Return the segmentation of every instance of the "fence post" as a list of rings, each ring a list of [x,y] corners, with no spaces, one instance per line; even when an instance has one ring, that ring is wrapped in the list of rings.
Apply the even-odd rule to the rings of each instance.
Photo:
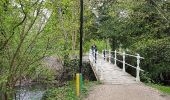
[[[111,50],[109,50],[109,63],[111,63]]]
[[[139,67],[140,63],[140,56],[141,55],[137,54],[137,63],[136,76],[136,81],[140,81],[140,75],[139,77],[140,73],[140,65]]]
[[[117,51],[115,49],[115,57],[114,58],[115,62],[114,60],[115,65],[117,65],[117,61],[116,63],[117,57]]]
[[[123,70],[125,73],[125,52],[123,52]]]

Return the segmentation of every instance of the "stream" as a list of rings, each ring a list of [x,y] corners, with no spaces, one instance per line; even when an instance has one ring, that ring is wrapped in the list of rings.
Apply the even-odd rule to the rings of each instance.
[[[16,87],[17,92],[16,93],[16,99],[13,100],[41,100],[43,95],[47,89],[45,85],[41,85],[37,84],[36,85],[32,85],[19,87]]]

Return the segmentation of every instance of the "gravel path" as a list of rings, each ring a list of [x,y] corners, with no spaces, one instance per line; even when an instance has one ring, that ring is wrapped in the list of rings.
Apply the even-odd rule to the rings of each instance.
[[[133,77],[127,73],[122,71],[123,70],[119,68],[113,64],[102,60],[103,59],[99,57],[97,60],[97,64],[96,62],[94,65],[92,56],[91,55],[89,60],[91,61],[92,68],[98,80],[104,84],[102,85],[98,85],[95,87],[94,87],[93,91],[90,92],[88,97],[84,100],[170,100],[170,96],[166,96],[166,95],[160,93],[159,91],[147,86],[140,82],[135,80],[135,77]]]
[[[167,96],[160,93],[159,91],[152,88],[144,85],[145,84],[130,84],[128,85],[99,85],[95,86],[93,90],[89,92],[89,96],[84,100],[170,100],[170,96]]]

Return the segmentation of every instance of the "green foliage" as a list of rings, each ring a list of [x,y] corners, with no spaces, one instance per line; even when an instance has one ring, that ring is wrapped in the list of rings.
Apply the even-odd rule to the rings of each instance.
[[[8,94],[7,89],[13,91],[14,87],[20,80],[27,79],[32,80],[38,78],[44,78],[48,81],[54,80],[54,71],[47,68],[42,64],[42,59],[49,56],[53,55],[57,56],[61,60],[65,59],[66,55],[76,54],[77,52],[76,50],[78,46],[78,39],[79,33],[78,35],[79,25],[78,18],[79,13],[78,11],[79,7],[77,1],[65,0],[64,1],[38,0],[34,1],[30,0],[17,0],[13,1],[9,0],[2,0],[0,3],[0,86],[0,90],[4,95]],[[8,97],[4,99],[8,99]]]
[[[79,99],[76,97],[75,90],[73,86],[74,85],[72,85],[68,86],[61,87],[50,89],[47,91],[46,92],[44,95],[42,100],[75,100]]]
[[[38,80],[42,82],[43,83],[49,83],[53,81],[54,79],[55,81],[56,75],[55,77],[56,73],[55,75],[56,71],[52,69],[51,69],[46,66],[40,66],[42,67],[38,67],[36,70],[34,75],[32,76],[34,80]]]
[[[161,77],[159,76],[162,74],[164,78],[168,80],[170,78],[168,78],[170,71],[170,66],[169,68],[170,62],[170,38],[163,38],[165,39],[152,40],[154,39],[150,40],[146,40],[140,41],[134,44],[132,48],[133,48],[134,52],[137,52],[141,54],[145,59],[143,60],[142,61],[141,65],[144,70],[148,72],[149,72],[150,76],[153,80],[159,81]]]
[[[154,82],[151,78],[150,73],[148,72],[143,72],[140,74],[141,76],[140,80],[143,82],[147,83],[151,83]]]
[[[148,85],[159,90],[164,93],[169,94],[170,94],[170,87],[169,86],[165,86],[158,84],[146,84]]]
[[[71,75],[74,79],[74,74],[78,68],[78,60],[73,61],[68,58],[78,54],[79,48],[79,2],[71,0],[40,0],[36,1],[32,0],[1,0],[0,5],[0,92],[1,92],[10,97],[16,84],[23,79],[35,79],[40,76],[49,81],[53,80],[55,72],[47,68],[42,65],[42,58],[49,56],[54,55],[64,61],[65,71]],[[99,6],[95,0],[84,0],[84,38],[83,36],[84,44],[84,52],[88,52],[91,46],[94,42],[100,52],[105,48],[110,49],[110,48],[115,49],[121,48],[140,53],[145,59],[142,63],[142,68],[150,73],[143,76],[148,81],[147,77],[151,78],[157,81],[160,77],[165,79],[169,79],[169,62],[170,56],[169,45],[170,41],[169,37],[170,27],[169,17],[170,13],[169,7],[170,3],[168,0],[164,1],[158,0],[154,2],[150,0],[142,0],[138,1],[132,0],[107,0],[101,1],[104,5]],[[84,73],[90,71],[85,63],[85,68]],[[109,42],[111,46],[107,46]],[[96,10],[92,9],[96,7]]]
[[[43,96],[42,100],[82,100],[84,96],[85,96],[87,95],[90,88],[91,87],[95,85],[97,83],[95,82],[85,82],[82,89],[81,96],[79,97],[76,96],[76,92],[75,87],[76,89],[75,84],[75,82],[68,82],[70,83],[66,86],[53,88],[48,90],[47,90]]]
[[[79,59],[74,59],[70,60],[72,59],[69,59],[65,60],[64,66],[65,74],[66,74],[65,77],[63,75],[62,79],[69,80],[73,80],[77,77],[75,77],[75,73],[79,72]],[[83,67],[82,71],[83,79],[86,80],[90,80],[94,81],[95,79],[94,73],[93,72],[91,68],[91,65],[87,62],[83,62],[83,64],[82,69]]]
[[[92,45],[95,43],[99,52],[103,52],[101,51],[105,49],[108,48],[106,49],[111,49],[110,45],[104,40],[91,40],[87,42],[84,44],[84,52],[89,52],[89,50],[90,50]]]
[[[159,1],[152,2],[152,0],[142,0],[138,1],[132,0],[114,0],[116,1],[111,3],[107,3],[102,6],[101,6],[99,11],[100,15],[98,19],[99,23],[97,32],[98,32],[103,39],[109,38],[111,47],[113,50],[121,48],[124,50],[128,49],[129,53],[134,53],[132,54],[138,53],[145,58],[145,59],[141,61],[141,66],[147,73],[143,74],[142,76],[144,81],[150,81],[152,80],[158,82],[165,80],[169,80],[170,79],[169,74],[168,75],[170,69],[169,64],[170,66],[169,55],[170,50],[169,48],[170,44],[169,35],[170,28],[169,17],[169,5],[170,5],[169,1]],[[136,65],[136,60],[130,59],[132,58],[127,58],[130,63],[134,65],[135,63]],[[109,8],[107,5],[109,4]],[[127,70],[130,72],[133,72],[131,71]],[[133,75],[136,73],[132,73]]]

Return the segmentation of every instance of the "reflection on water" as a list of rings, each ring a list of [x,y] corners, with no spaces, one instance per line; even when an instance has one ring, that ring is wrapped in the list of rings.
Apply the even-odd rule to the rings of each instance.
[[[46,89],[46,86],[42,85],[30,85],[32,86],[27,86],[17,87],[16,98],[16,100],[41,100],[42,97]]]

